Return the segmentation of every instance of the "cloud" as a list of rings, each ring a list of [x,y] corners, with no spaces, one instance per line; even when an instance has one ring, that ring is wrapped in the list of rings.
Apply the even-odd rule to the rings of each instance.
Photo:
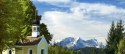
[[[115,18],[119,16],[119,17],[122,16],[121,18],[123,18],[123,17],[125,13],[125,9],[116,7],[116,6],[104,4],[96,3],[97,4],[93,3],[94,4],[88,3],[82,3],[80,4],[78,5],[80,6],[76,6],[72,8],[71,7],[72,12],[73,12],[78,15],[83,14],[85,14],[91,16],[95,16],[93,15],[98,16],[103,16],[107,18],[111,18]],[[115,15],[113,16],[111,17],[111,15]],[[116,17],[114,17],[114,16],[115,16]]]
[[[116,7],[116,6],[104,4],[96,3],[74,3],[69,7],[70,11],[69,12],[59,11],[58,10],[52,11],[48,11],[44,12],[43,16],[42,18],[44,19],[40,22],[43,22],[47,24],[49,30],[53,35],[54,33],[54,40],[57,40],[62,39],[68,37],[66,36],[81,37],[82,39],[86,39],[95,38],[104,43],[106,43],[105,40],[107,36],[108,31],[110,27],[111,21],[121,19],[125,20],[125,9]]]

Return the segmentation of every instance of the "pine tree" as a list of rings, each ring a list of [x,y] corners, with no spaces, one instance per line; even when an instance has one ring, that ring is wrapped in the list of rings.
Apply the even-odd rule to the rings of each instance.
[[[124,26],[122,20],[119,20],[119,22],[117,22],[117,25],[115,31],[116,29],[116,36],[118,36],[116,39],[117,45],[122,38],[123,40],[124,30]]]
[[[105,53],[110,54],[114,54],[115,49],[114,51],[114,46],[115,42],[114,44],[115,39],[114,41],[115,37],[115,25],[113,21],[110,29],[110,30],[108,34],[108,37],[106,41],[107,43],[106,48],[107,46],[107,52]]]
[[[114,51],[114,45],[115,33],[115,25],[113,21],[110,29],[110,30],[108,34],[108,37],[106,41],[107,43],[106,48],[107,46],[107,52],[105,53],[110,54],[114,54],[115,49]]]
[[[109,54],[113,54],[117,53],[118,49],[117,45],[118,45],[120,40],[124,38],[123,37],[124,32],[123,34],[124,29],[122,20],[119,20],[117,23],[116,27],[113,21],[110,29],[110,30],[108,34],[108,37],[106,41],[107,41],[107,45],[106,46],[107,48],[106,53]]]
[[[120,43],[117,45],[118,50],[117,51],[116,54],[125,54],[125,39],[124,36],[125,36],[125,32],[123,32],[124,31],[124,28],[120,28],[124,26],[120,24],[122,24],[122,21],[119,22],[119,25],[116,26],[119,27],[119,30],[117,29],[119,31],[121,30],[122,32],[118,32],[121,33],[121,36],[119,37],[119,39],[116,39],[120,41],[116,43]],[[124,33],[123,35],[122,33]]]
[[[117,54],[118,50],[117,44],[118,45],[121,39],[122,40],[123,39],[124,31],[124,26],[122,20],[119,20],[117,23],[116,30],[115,28],[116,32],[116,36],[117,36],[115,40],[117,41],[115,41],[116,43],[115,54]]]
[[[52,38],[52,33],[51,35],[47,28],[47,26],[43,23],[41,24],[40,25],[40,36],[44,35],[47,40],[47,41],[49,44]]]

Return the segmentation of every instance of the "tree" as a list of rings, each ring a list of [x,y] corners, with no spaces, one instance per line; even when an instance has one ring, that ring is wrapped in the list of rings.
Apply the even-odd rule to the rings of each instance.
[[[119,42],[122,38],[123,40],[124,32],[124,26],[122,20],[119,20],[119,22],[117,22],[117,25],[115,31],[116,29],[116,36],[118,36],[116,39],[117,44],[119,44]]]
[[[115,42],[114,44],[115,39],[114,41],[115,37],[115,25],[113,21],[110,29],[110,30],[108,34],[108,37],[106,41],[107,43],[106,48],[107,46],[107,52],[105,53],[110,54],[114,54],[114,46]]]
[[[44,23],[40,24],[41,15],[38,15],[38,13],[35,7],[32,3],[31,1],[27,0],[28,1],[23,0],[21,4],[22,4],[22,8],[24,8],[24,10],[23,10],[25,14],[24,17],[25,15],[24,24],[25,22],[25,26],[21,27],[23,28],[21,35],[22,34],[20,37],[22,38],[20,39],[25,39],[26,36],[30,36],[31,34],[30,30],[31,32],[32,30],[31,28],[32,24],[31,22],[35,19],[39,21],[40,27],[40,36],[44,35],[47,40],[48,43],[50,43],[49,40],[50,42],[52,38],[52,34],[50,34],[50,33],[47,28],[47,27]],[[28,4],[30,5],[27,5]]]
[[[120,19],[117,23],[116,29],[114,30],[116,30],[116,34],[117,38],[115,39],[116,41],[116,45],[117,43],[116,47],[115,54],[117,54],[118,50],[118,46],[117,46],[119,43],[121,39],[122,41],[124,34],[124,27],[122,19],[121,21]]]
[[[29,0],[14,0],[16,1],[10,0],[0,0],[0,53],[2,53],[2,50],[14,47],[15,46],[14,44],[19,41],[23,41],[24,40],[26,36],[31,35],[32,28],[31,30],[32,22],[31,24],[32,20],[39,18],[40,18],[42,17],[38,15],[37,12],[36,8],[35,7],[31,1]]]
[[[24,39],[27,34],[29,33],[28,28],[29,27],[31,27],[31,23],[32,19],[36,17],[35,15],[36,13],[35,6],[33,6],[32,2],[29,0],[14,0],[16,1],[10,0],[0,0],[0,53],[2,53],[2,50],[7,49],[13,47],[14,47],[14,45],[16,42],[17,41]]]
[[[118,50],[117,54],[125,54],[125,39],[123,39],[119,42],[118,46]]]
[[[40,25],[40,36],[44,35],[48,43],[50,43],[50,42],[52,38],[52,34],[49,34],[51,33],[47,30],[47,26],[43,23],[41,24]]]
[[[19,9],[22,9],[18,6],[21,6],[17,3],[20,3],[18,1],[14,1],[10,0],[9,1],[5,0],[0,0],[0,53],[2,54],[2,50],[12,47],[15,43],[15,39],[16,41],[15,37],[20,34],[17,32],[20,32],[20,28],[19,26],[21,25],[16,25],[19,24],[21,22],[20,18],[16,15],[18,15],[22,14],[18,11],[22,11]],[[16,22],[17,24],[15,24]],[[17,30],[18,28],[19,30]]]
[[[20,1],[20,2],[22,9],[23,13],[23,17],[21,18],[25,18],[23,20],[23,24],[21,32],[21,35],[19,36],[22,42],[24,40],[26,36],[30,36],[31,34],[32,29],[31,28],[32,24],[32,20],[36,19],[37,15],[36,13],[37,13],[36,9],[32,2],[29,0],[24,0]]]
[[[124,31],[124,27],[122,21],[123,20],[119,20],[117,23],[116,27],[113,21],[110,29],[110,30],[108,34],[108,37],[106,41],[107,41],[106,49],[108,50],[106,50],[107,52],[105,53],[109,54],[113,54],[117,53],[117,49],[118,49],[117,45],[118,45],[120,40],[124,38],[123,37],[124,32],[122,31]]]

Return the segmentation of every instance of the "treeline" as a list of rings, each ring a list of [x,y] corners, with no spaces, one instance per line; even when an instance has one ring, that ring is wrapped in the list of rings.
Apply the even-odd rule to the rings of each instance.
[[[106,54],[105,51],[105,49],[104,48],[100,48],[90,47],[83,48],[75,50],[73,50],[65,48],[55,45],[53,46],[49,46],[48,50],[48,54]]]
[[[68,50],[70,49],[60,47],[60,46],[55,45],[53,46],[49,46],[48,50],[48,54],[73,54],[73,50]]]
[[[74,54],[105,54],[105,49],[104,48],[100,48],[90,47],[86,47],[84,48],[79,49],[75,50],[74,49]]]

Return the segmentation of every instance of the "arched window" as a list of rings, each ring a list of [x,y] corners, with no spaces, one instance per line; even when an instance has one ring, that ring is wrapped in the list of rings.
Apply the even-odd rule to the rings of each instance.
[[[32,54],[32,50],[30,49],[28,53],[28,54]]]
[[[32,54],[32,50],[30,50],[30,54]]]
[[[41,49],[41,54],[44,54],[44,49]]]
[[[12,52],[13,51],[9,50],[9,54],[12,54]]]

